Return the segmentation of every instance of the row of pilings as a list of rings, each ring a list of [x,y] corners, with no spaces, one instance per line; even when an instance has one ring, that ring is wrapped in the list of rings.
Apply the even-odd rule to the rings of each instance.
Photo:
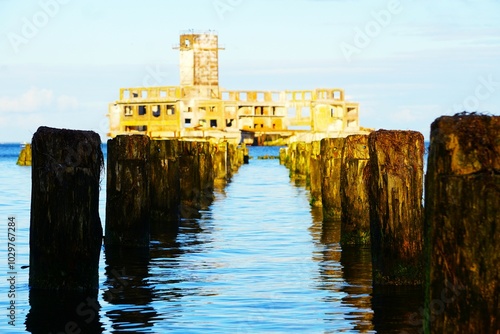
[[[187,218],[197,217],[201,209],[206,209],[213,200],[214,187],[221,187],[243,163],[245,154],[245,147],[238,148],[229,142],[214,143],[204,141],[155,140],[143,135],[134,135],[130,136],[119,136],[108,142],[108,156],[105,245],[148,247],[149,243],[150,228],[161,230],[176,228],[180,217]]]
[[[341,220],[341,245],[358,244],[372,244],[373,286],[419,285],[425,288],[424,332],[429,333],[455,332],[497,333],[500,329],[500,117],[464,113],[437,118],[432,124],[425,180],[425,198],[424,193],[424,136],[416,131],[394,131],[380,130],[367,135],[354,135],[343,138],[330,138],[311,143],[294,143],[280,152],[280,160],[289,170],[291,177],[296,180],[305,180],[311,195],[311,205],[323,207],[324,220]]]
[[[98,291],[98,267],[100,252],[103,241],[103,230],[99,213],[99,192],[104,163],[99,134],[91,131],[81,131],[40,127],[34,135],[32,142],[32,192],[30,230],[30,263],[29,284],[31,289],[47,291]],[[246,148],[226,142],[167,140],[153,140],[143,135],[117,136],[108,141],[107,156],[106,218],[104,240],[106,248],[120,247],[145,249],[149,247],[151,229],[174,232],[178,227],[179,219],[197,217],[201,209],[206,209],[214,197],[214,188],[223,186],[243,163],[248,153]]]

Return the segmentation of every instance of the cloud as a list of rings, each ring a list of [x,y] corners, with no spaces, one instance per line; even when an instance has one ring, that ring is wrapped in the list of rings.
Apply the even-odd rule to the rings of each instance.
[[[54,98],[52,90],[33,88],[31,88],[23,94],[19,96],[15,97],[4,97],[0,96],[0,112],[32,112],[44,107],[48,106],[52,103]]]
[[[78,99],[72,96],[64,95],[56,96],[52,90],[33,87],[27,91],[17,96],[0,96],[0,112],[13,113],[22,112],[27,113],[50,109],[53,111],[57,110],[61,111],[78,109],[80,105]]]

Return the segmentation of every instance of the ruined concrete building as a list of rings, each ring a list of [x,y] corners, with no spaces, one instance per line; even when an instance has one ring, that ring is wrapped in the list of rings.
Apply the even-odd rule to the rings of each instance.
[[[212,32],[199,33],[188,32],[180,34],[180,44],[175,47],[180,53],[180,86],[121,88],[119,99],[109,105],[110,129],[109,136],[114,137],[118,135],[135,133],[146,134],[154,138],[218,138],[239,142],[242,137],[252,139],[266,135],[277,136],[285,138],[302,134],[302,141],[305,135],[313,135],[315,140],[327,137],[337,137],[360,132],[358,109],[358,103],[345,101],[344,90],[339,88],[319,88],[310,90],[262,91],[247,91],[227,90],[219,87],[219,74],[218,57],[219,53],[218,36]]]

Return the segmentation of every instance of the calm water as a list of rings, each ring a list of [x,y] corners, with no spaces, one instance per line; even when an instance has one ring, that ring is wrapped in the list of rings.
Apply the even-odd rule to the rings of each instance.
[[[16,327],[9,326],[7,315],[9,302],[7,277],[0,280],[0,333],[90,333],[94,332],[113,333],[290,333],[418,333],[420,320],[421,291],[409,289],[372,291],[370,248],[341,248],[339,244],[340,232],[339,222],[323,223],[321,213],[309,207],[309,192],[302,186],[290,182],[287,170],[275,160],[252,160],[242,167],[225,189],[216,192],[215,201],[200,219],[182,221],[178,234],[156,232],[152,237],[151,248],[146,252],[114,251],[102,249],[100,263],[100,289],[97,295],[98,311],[93,313],[86,297],[30,294],[28,287],[29,269],[20,269],[21,265],[29,265],[29,215],[31,180],[31,168],[15,166],[20,145],[0,145],[1,213],[4,221],[0,235],[0,267],[2,278],[7,274],[7,218],[13,214],[17,221]],[[278,154],[278,148],[251,147],[250,155]],[[101,218],[104,223],[105,180],[103,180],[101,194]]]

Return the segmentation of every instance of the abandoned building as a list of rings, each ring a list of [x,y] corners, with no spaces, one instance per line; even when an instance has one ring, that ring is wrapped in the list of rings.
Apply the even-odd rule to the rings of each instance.
[[[213,32],[205,32],[195,33],[190,31],[180,35],[180,43],[175,47],[180,53],[180,86],[120,88],[119,100],[109,104],[110,130],[108,134],[111,138],[121,134],[146,134],[153,138],[218,138],[238,142],[249,136],[253,138],[267,134],[289,137],[297,133],[315,134],[315,139],[329,137],[341,137],[360,132],[358,108],[358,103],[345,101],[343,88],[319,88],[310,90],[262,91],[225,90],[219,86],[219,72],[218,59],[219,52],[218,35]]]

